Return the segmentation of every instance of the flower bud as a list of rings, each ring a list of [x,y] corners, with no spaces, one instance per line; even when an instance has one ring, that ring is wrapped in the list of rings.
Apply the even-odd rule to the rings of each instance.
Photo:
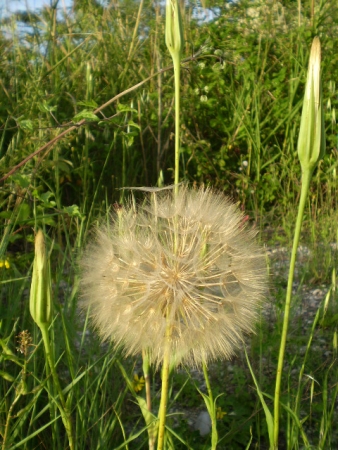
[[[35,254],[30,295],[30,312],[34,320],[39,327],[50,324],[52,317],[51,287],[50,283],[49,262],[47,259],[43,232],[39,230],[36,235],[35,240]]]
[[[298,142],[298,153],[303,173],[313,171],[319,159],[323,157],[325,150],[325,135],[324,118],[322,100],[321,75],[320,74],[321,50],[319,37],[315,37],[312,44],[308,69],[307,77],[299,135]]]
[[[167,0],[166,5],[166,21],[165,36],[166,44],[172,57],[180,57],[184,42],[183,28],[180,9],[179,5],[178,0]]]

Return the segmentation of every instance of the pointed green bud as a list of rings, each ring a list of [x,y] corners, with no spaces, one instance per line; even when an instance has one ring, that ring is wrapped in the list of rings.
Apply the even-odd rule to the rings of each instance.
[[[166,19],[165,36],[166,44],[172,57],[180,57],[183,47],[184,43],[184,39],[182,21],[180,9],[179,5],[178,0],[166,0]]]
[[[298,153],[303,173],[313,171],[320,158],[323,157],[325,150],[325,133],[324,118],[322,100],[322,93],[320,69],[321,57],[321,49],[319,37],[315,37],[312,44],[308,69],[307,77],[299,135],[298,142]]]
[[[52,317],[51,285],[50,281],[49,262],[47,258],[45,243],[43,232],[39,230],[36,235],[35,240],[35,254],[30,295],[30,312],[34,320],[39,327],[50,324]]]

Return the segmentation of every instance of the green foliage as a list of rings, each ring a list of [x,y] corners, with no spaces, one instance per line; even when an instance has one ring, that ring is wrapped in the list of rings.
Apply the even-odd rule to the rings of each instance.
[[[40,176],[47,179],[63,204],[78,203],[85,189],[89,206],[95,197],[97,201],[116,195],[114,189],[132,184],[155,185],[163,170],[165,183],[172,183],[173,147],[172,71],[156,75],[156,71],[171,63],[161,36],[165,25],[160,10],[145,4],[139,17],[138,4],[126,1],[117,8],[105,8],[92,1],[74,3],[75,21],[66,15],[55,17],[56,10],[44,8],[39,15],[26,15],[25,20],[36,32],[32,34],[19,33],[17,27],[22,17],[9,23],[11,39],[3,35],[1,42],[5,59],[0,69],[3,81],[1,115],[3,124],[1,172],[4,176],[7,170],[59,133],[58,127],[66,128],[83,119],[87,123],[59,141],[55,150],[29,161],[20,171],[34,180]],[[229,6],[214,4],[216,18],[207,22],[192,20],[185,27],[185,55],[196,54],[183,65],[181,129],[182,145],[181,161],[186,179],[215,184],[240,201],[245,208],[256,212],[274,207],[282,209],[287,207],[289,200],[283,202],[286,192],[291,199],[296,195],[294,186],[290,186],[289,179],[299,175],[299,166],[295,158],[297,135],[307,62],[307,53],[312,34],[304,16],[300,27],[295,19],[296,5],[276,6],[269,11],[260,3],[247,5],[243,1]],[[323,35],[324,97],[328,104],[326,119],[328,152],[322,167],[324,174],[329,169],[336,142],[335,110],[337,101],[334,87],[337,59],[332,42],[337,31],[327,19],[337,14],[337,7],[326,1],[318,13],[318,32]],[[153,77],[141,88],[105,108],[102,113],[94,114],[95,108],[148,76]],[[185,15],[194,14],[196,10],[192,4]],[[320,202],[325,203],[327,193],[323,192]],[[44,59],[40,50],[46,47]]]
[[[125,201],[126,191],[118,188],[173,182],[174,153],[173,72],[170,57],[164,42],[164,5],[160,2],[126,0],[109,4],[88,0],[75,0],[71,11],[45,6],[39,11],[2,16],[0,26],[0,178],[28,158],[0,187],[0,433],[5,449],[42,447],[61,450],[67,447],[67,439],[53,399],[40,333],[30,318],[28,303],[33,257],[34,229],[43,227],[50,251],[54,313],[50,329],[56,369],[72,406],[71,412],[78,449],[122,448],[147,449],[149,418],[145,420],[138,405],[144,405],[145,393],[131,394],[126,379],[133,379],[135,361],[124,360],[122,375],[120,355],[111,345],[101,345],[76,309],[78,293],[77,260],[94,221],[107,220],[112,203]],[[334,0],[316,1],[314,18],[308,2],[227,1],[204,2],[206,10],[189,2],[183,13],[185,47],[182,53],[181,120],[181,172],[187,181],[210,184],[230,195],[254,219],[264,243],[289,249],[299,192],[300,166],[297,159],[297,142],[310,43],[316,33],[322,41],[323,72],[322,76],[327,152],[315,172],[305,213],[303,240],[311,251],[303,260],[297,275],[298,291],[293,300],[286,366],[290,379],[282,385],[282,444],[289,449],[300,449],[304,443],[297,420],[303,421],[302,428],[313,448],[337,448],[337,343],[336,230],[338,129],[336,124],[338,61],[336,46],[338,35],[338,6]],[[218,405],[227,413],[217,424],[219,448],[233,449],[254,448],[268,448],[268,429],[248,367],[239,358],[230,363],[220,362],[210,367],[211,386]],[[271,316],[264,316],[248,353],[257,382],[267,405],[271,408],[286,283],[282,268],[273,267]],[[206,407],[192,380],[180,372],[174,375],[169,408],[170,448],[210,449],[210,436],[201,437],[192,427],[190,417]],[[303,285],[314,287],[328,286],[327,295],[306,325],[297,315]],[[153,414],[157,414],[159,385],[158,374],[152,377]],[[35,156],[29,156],[73,125],[75,129]],[[24,330],[30,334],[25,348],[18,340]],[[99,106],[124,93],[97,113]],[[143,80],[148,80],[135,90],[128,90]]]

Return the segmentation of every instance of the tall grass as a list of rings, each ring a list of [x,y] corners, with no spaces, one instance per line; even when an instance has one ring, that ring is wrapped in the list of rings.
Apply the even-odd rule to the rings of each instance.
[[[111,345],[100,346],[84,317],[79,317],[76,306],[78,293],[77,261],[92,225],[100,218],[108,221],[111,204],[124,201],[125,191],[116,188],[174,182],[174,156],[173,69],[161,70],[172,65],[164,44],[164,12],[162,2],[113,2],[106,7],[91,0],[75,2],[71,10],[48,8],[2,18],[0,36],[2,59],[0,65],[0,177],[5,176],[18,163],[75,123],[84,122],[28,162],[1,184],[0,303],[0,430],[3,449],[67,448],[67,437],[55,403],[40,333],[31,320],[28,304],[33,255],[34,228],[43,227],[50,255],[55,310],[50,330],[56,368],[65,395],[70,398],[76,449],[116,448],[147,449],[154,416],[146,414],[144,389],[136,393],[136,374],[142,376],[142,362],[123,358]],[[286,285],[284,251],[289,251],[299,193],[300,170],[296,154],[300,115],[310,43],[314,34],[320,34],[323,50],[323,80],[327,151],[314,176],[305,212],[302,243],[309,251],[297,267],[291,311],[284,379],[281,391],[281,425],[280,448],[337,448],[337,290],[336,283],[337,239],[337,176],[336,80],[338,71],[336,49],[338,9],[336,3],[328,0],[315,3],[313,17],[309,2],[233,3],[215,2],[214,8],[197,10],[203,13],[212,12],[210,21],[198,20],[196,4],[185,5],[185,46],[182,65],[181,110],[181,169],[186,180],[213,184],[237,200],[255,222],[262,240],[271,250],[272,295],[247,353],[261,394],[271,409]],[[210,381],[217,404],[226,415],[217,421],[219,449],[268,448],[268,433],[264,416],[246,361],[239,356],[234,362],[220,362],[210,367]],[[210,448],[210,436],[202,437],[189,426],[204,407],[202,378],[180,371],[170,380],[167,448],[190,448],[196,450]],[[158,410],[159,374],[150,373],[154,415]],[[150,76],[149,81],[127,93],[95,115],[92,111]],[[309,308],[304,301],[304,293],[316,291],[319,300]]]

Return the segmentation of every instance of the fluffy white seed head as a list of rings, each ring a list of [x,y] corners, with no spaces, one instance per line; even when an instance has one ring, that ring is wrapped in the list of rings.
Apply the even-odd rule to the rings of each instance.
[[[93,242],[87,248],[81,263],[82,270],[81,283],[82,299],[80,305],[85,310],[90,307],[90,316],[103,339],[113,339],[116,344],[124,347],[126,354],[136,354],[145,349],[149,350],[153,362],[157,365],[161,363],[166,345],[170,346],[169,350],[174,364],[182,363],[195,366],[218,358],[230,358],[243,339],[243,334],[253,331],[258,308],[266,288],[265,259],[260,248],[255,244],[253,232],[242,228],[243,216],[232,203],[221,194],[205,188],[193,190],[183,185],[176,198],[171,190],[150,193],[143,204],[135,211],[132,206],[122,209],[110,225],[97,228]]]

